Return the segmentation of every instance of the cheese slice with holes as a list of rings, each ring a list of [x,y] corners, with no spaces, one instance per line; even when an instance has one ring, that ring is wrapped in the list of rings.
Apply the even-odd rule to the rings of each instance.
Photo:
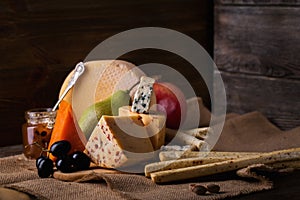
[[[151,111],[153,110],[148,111],[151,113],[147,114],[141,114],[133,112],[131,112],[131,107],[129,106],[124,106],[119,108],[119,116],[136,116],[140,117],[142,121],[146,128],[147,132],[152,144],[154,150],[156,150],[160,149],[160,147],[164,145],[165,141],[166,116],[162,114],[157,111]]]
[[[153,157],[153,148],[146,129],[144,124],[140,116],[107,116],[103,115],[99,121],[86,145],[86,151],[89,156],[94,163],[101,167],[110,168],[117,168],[139,164]]]

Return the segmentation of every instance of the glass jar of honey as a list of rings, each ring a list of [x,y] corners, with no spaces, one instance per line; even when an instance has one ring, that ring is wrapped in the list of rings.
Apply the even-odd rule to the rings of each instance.
[[[25,116],[26,122],[22,127],[23,145],[23,152],[26,157],[29,158],[35,159],[42,155],[46,155],[46,152],[42,149],[47,149],[49,144],[52,131],[55,121],[56,115],[56,111],[54,111],[50,108],[35,108],[37,109],[32,109],[25,112]]]

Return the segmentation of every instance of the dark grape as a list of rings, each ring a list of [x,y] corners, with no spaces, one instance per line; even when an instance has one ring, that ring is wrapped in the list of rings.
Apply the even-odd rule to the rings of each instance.
[[[38,167],[41,161],[47,159],[47,157],[46,157],[42,155],[43,156],[38,157],[36,160],[36,167]]]
[[[60,159],[59,158],[56,162],[56,165],[57,169],[64,173],[68,173],[76,171],[75,170],[72,159],[68,156],[67,156],[65,157],[64,157]]]
[[[51,176],[53,173],[54,172],[53,167],[53,161],[51,159],[47,158],[41,158],[39,161],[38,166],[37,164],[38,173],[39,177],[43,178],[47,178]]]
[[[73,160],[73,164],[76,170],[85,170],[89,169],[90,163],[90,159],[85,153],[78,151],[74,152],[71,156],[72,160]]]
[[[71,145],[69,141],[65,140],[60,140],[62,141],[58,141],[52,144],[50,148],[50,153],[51,151],[52,155],[58,158],[60,158],[65,157],[70,150],[71,149]]]

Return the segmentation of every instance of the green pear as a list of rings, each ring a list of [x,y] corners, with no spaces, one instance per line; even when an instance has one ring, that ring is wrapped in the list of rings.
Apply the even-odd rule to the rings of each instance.
[[[130,104],[130,98],[129,91],[118,90],[109,97],[88,107],[83,113],[80,118],[78,123],[87,140],[88,140],[93,131],[96,126],[102,115],[108,115],[113,116],[111,115],[117,116],[119,108]]]

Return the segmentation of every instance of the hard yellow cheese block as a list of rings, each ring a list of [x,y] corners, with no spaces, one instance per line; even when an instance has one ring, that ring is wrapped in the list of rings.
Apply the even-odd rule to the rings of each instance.
[[[71,89],[65,97],[64,100],[72,104],[74,112],[76,118],[79,119],[85,109],[96,102],[102,101],[112,95],[116,91],[121,90],[125,90],[129,89],[133,86],[139,82],[141,76],[145,75],[140,69],[133,64],[122,60],[95,60],[95,61],[84,62],[85,69],[84,73],[80,77],[73,88]],[[73,74],[73,70],[67,77],[61,87],[59,97],[66,88]]]
[[[161,146],[165,144],[165,139],[166,117],[158,112],[150,110],[150,114],[140,114],[135,112],[131,112],[131,107],[129,106],[124,106],[119,108],[119,116],[136,116],[140,117],[146,128],[149,137],[153,146],[153,149],[156,150],[160,149]]]
[[[115,168],[137,164],[146,160],[150,158],[154,150],[151,142],[148,135],[147,131],[143,122],[139,116],[107,116],[102,116],[90,137],[90,138],[86,145],[86,152],[90,157],[93,162],[99,166],[107,168]]]

